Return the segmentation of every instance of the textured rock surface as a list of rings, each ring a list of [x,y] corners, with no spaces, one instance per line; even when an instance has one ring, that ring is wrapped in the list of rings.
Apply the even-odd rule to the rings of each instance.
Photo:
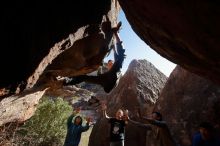
[[[164,115],[164,119],[168,122],[173,133],[178,142],[183,146],[190,146],[193,134],[198,130],[197,127],[200,123],[200,122],[207,121],[211,122],[215,127],[220,127],[220,113],[219,109],[220,105],[220,86],[213,83],[192,73],[189,72],[178,66],[177,66],[170,76],[167,82],[160,95],[156,105],[156,109],[160,111]]]
[[[3,70],[0,77],[0,89],[6,87],[15,87],[22,82],[26,83],[28,78],[28,87],[33,85],[47,66],[55,57],[48,55],[55,43],[61,42],[67,38],[70,33],[75,34],[79,28],[83,29],[86,26],[99,25],[103,20],[103,15],[107,14],[110,9],[118,11],[119,5],[113,0],[102,0],[88,1],[84,0],[78,1],[73,1],[65,0],[61,2],[48,1],[47,5],[44,1],[40,0],[33,4],[27,1],[17,2],[11,2],[1,3],[1,29],[1,44],[0,65]],[[145,1],[137,0],[128,1],[124,0],[119,0],[129,22],[134,30],[142,39],[162,56],[174,62],[191,71],[210,79],[215,82],[220,83],[220,66],[219,36],[220,30],[218,26],[220,25],[219,17],[220,11],[218,1],[184,1],[175,0],[167,2],[160,0],[149,0]],[[64,73],[61,69],[66,69],[65,73],[74,74],[81,74],[92,71],[99,66],[104,54],[94,53],[92,58],[88,56],[89,52],[86,51],[86,61],[83,59],[79,66],[73,63],[74,68],[70,72],[67,66],[60,66],[57,73]],[[64,42],[64,46],[55,51],[55,56],[59,54],[59,49],[65,49],[68,42]],[[109,14],[111,20],[115,21],[117,12]],[[83,32],[78,36],[74,37],[81,40]],[[70,54],[69,59],[65,54],[65,58],[74,62],[75,58],[72,61]],[[11,59],[6,62],[4,57]],[[46,58],[47,61],[43,62],[41,61]],[[81,51],[79,56],[83,56]],[[60,63],[58,60],[56,65]],[[79,13],[78,9],[82,10]],[[98,46],[102,46],[100,43]],[[58,68],[52,68],[55,70]],[[73,71],[74,69],[78,72]]]
[[[14,106],[21,106],[22,110],[25,110],[23,106],[19,104],[9,103],[11,98],[20,98],[32,96],[47,88],[52,91],[57,90],[61,87],[61,82],[57,82],[55,77],[59,76],[69,76],[89,73],[98,68],[108,50],[108,46],[111,42],[112,32],[110,34],[108,29],[116,25],[118,12],[120,8],[118,4],[115,0],[102,0],[88,1],[84,0],[78,1],[71,1],[65,0],[61,2],[51,2],[51,5],[42,5],[43,1],[39,0],[34,4],[24,1],[17,3],[5,3],[1,5],[3,13],[2,14],[1,32],[3,37],[1,41],[2,52],[0,54],[0,66],[5,70],[1,72],[0,81],[0,91],[1,99],[7,97],[8,91],[3,88],[10,88],[15,89],[23,81],[25,87],[30,88],[14,96],[10,96],[1,102],[7,101],[8,108],[13,108]],[[0,109],[4,110],[6,108],[4,104],[0,104]],[[4,62],[4,57],[10,58],[10,62]],[[12,117],[5,121],[10,122],[17,118]],[[62,10],[58,11],[60,7],[65,7],[66,11]],[[39,100],[43,95],[35,97]],[[110,22],[106,24],[108,16]],[[79,8],[74,10],[74,6]],[[81,9],[80,13],[76,10]],[[11,112],[3,114],[9,114]]]
[[[133,29],[141,39],[142,39],[152,48],[162,56],[180,65],[184,68],[190,71],[203,76],[214,81],[220,84],[220,51],[219,47],[220,37],[220,23],[219,19],[220,11],[220,5],[219,1],[207,1],[173,0],[169,1],[157,0],[134,0],[130,1],[124,0],[118,0],[127,18]]]
[[[167,77],[159,71],[150,63],[145,60],[133,60],[130,64],[128,69],[124,76],[120,80],[117,87],[112,90],[107,96],[108,110],[109,115],[113,117],[118,108],[128,109],[133,115],[136,107],[140,107],[143,111],[147,112],[151,112],[157,100],[161,90],[164,86],[167,79]],[[108,146],[108,140],[109,132],[108,126],[106,119],[101,118],[98,122],[94,127],[92,133],[90,137],[90,141],[89,146]],[[145,141],[145,130],[141,129],[138,127],[131,124],[127,126],[126,133],[126,141],[125,145],[129,146],[144,145]]]
[[[89,1],[85,0],[77,1],[73,1],[65,0],[61,2],[48,1],[46,2],[41,0],[34,3],[34,4],[27,1],[17,2],[11,2],[1,3],[1,13],[2,11],[1,20],[2,20],[1,27],[1,43],[0,66],[5,70],[1,72],[0,81],[0,88],[7,87],[16,86],[23,81],[28,87],[32,87],[36,82],[38,80],[39,76],[51,62],[57,65],[57,68],[50,66],[50,71],[52,70],[57,72],[71,75],[72,74],[81,74],[90,72],[99,66],[104,56],[105,52],[103,52],[103,45],[108,45],[109,42],[104,42],[107,44],[103,44],[104,38],[103,40],[104,34],[97,33],[98,27],[104,20],[104,15],[108,15],[112,25],[116,24],[116,20],[119,10],[119,6],[115,0],[101,0]],[[75,54],[67,53],[70,55],[60,55],[66,48],[70,47]],[[51,61],[59,55],[60,61]],[[11,62],[5,62],[4,57],[8,57]],[[92,44],[95,44],[96,50],[91,49]],[[62,59],[64,66],[58,64]],[[84,30],[88,27],[93,28],[88,31]],[[79,73],[73,73],[76,69]],[[72,34],[69,41],[69,34]],[[94,36],[97,36],[92,39],[88,39]],[[72,63],[67,63],[69,61]]]
[[[33,93],[28,93],[17,95],[11,96],[0,101],[0,126],[9,122],[21,122],[21,123],[28,119],[33,115],[35,111],[39,101],[44,94],[46,90],[47,89]]]
[[[0,41],[1,45],[0,61],[1,69],[0,84],[1,96],[3,91],[1,89],[13,85],[17,86],[22,81],[27,82],[28,87],[32,87],[37,81],[39,77],[45,69],[51,73],[66,75],[84,74],[96,69],[99,66],[104,55],[98,51],[91,56],[89,51],[83,52],[80,48],[86,48],[85,44],[93,44],[97,39],[85,41],[89,35],[85,30],[89,27],[100,25],[104,20],[103,15],[108,13],[110,19],[114,25],[115,23],[119,5],[113,0],[102,0],[88,1],[84,0],[76,1],[71,1],[65,0],[61,2],[49,1],[47,5],[44,1],[40,0],[33,3],[27,1],[17,2],[1,2],[1,21],[0,25],[1,37]],[[219,34],[220,30],[219,25],[219,18],[220,10],[218,1],[172,1],[166,2],[159,0],[149,0],[145,1],[137,0],[127,1],[123,0],[119,0],[128,20],[137,34],[149,45],[161,55],[189,70],[214,81],[220,84],[220,63]],[[58,54],[65,54],[61,52],[67,52],[69,47],[80,52],[79,56],[85,53],[89,55],[82,60],[78,60],[73,56],[67,54],[63,56]],[[148,99],[148,96],[153,95],[158,91],[151,92],[138,96],[141,100],[155,102],[154,98]],[[103,35],[96,32],[95,33],[100,43],[96,46],[103,47]],[[208,100],[202,97],[201,104],[204,104]],[[53,82],[54,78],[46,78],[49,76],[42,76]],[[82,42],[81,47],[74,47]],[[195,98],[198,93],[194,92],[193,98]],[[120,89],[119,94],[126,91]],[[81,9],[80,13],[74,6]],[[44,85],[48,81],[40,82]],[[65,7],[65,11],[59,9]],[[1,105],[0,109],[6,108]],[[51,86],[56,84],[50,82]],[[128,104],[133,105],[136,102]],[[7,60],[3,59],[7,56]],[[113,103],[117,101],[109,101]],[[205,110],[209,112],[209,108]],[[55,61],[56,56],[59,56]],[[74,63],[76,60],[78,64]],[[187,98],[183,98],[187,101]]]

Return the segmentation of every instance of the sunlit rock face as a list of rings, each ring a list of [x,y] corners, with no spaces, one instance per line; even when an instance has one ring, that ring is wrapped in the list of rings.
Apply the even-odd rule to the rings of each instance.
[[[15,122],[18,123],[22,123],[31,117],[35,112],[37,108],[37,106],[40,100],[45,93],[47,89],[43,89],[45,90],[38,91],[33,93],[16,95],[11,96],[0,101],[0,126],[2,126],[7,123]]]
[[[100,28],[101,24],[106,21],[106,16],[111,20],[110,25],[115,26],[119,9],[119,4],[114,0],[99,0],[89,1],[85,0],[75,1],[66,0],[57,2],[53,1],[45,3],[45,1],[40,0],[33,3],[28,1],[16,2],[7,2],[1,5],[1,40],[0,64],[2,69],[0,79],[0,88],[16,86],[23,81],[29,89],[38,81],[39,77],[45,69],[52,73],[56,72],[55,75],[62,73],[61,75],[66,75],[83,74],[92,71],[98,67],[106,53],[106,47],[110,41],[111,35],[105,33],[109,33]],[[56,61],[53,60],[58,57]],[[7,61],[3,58],[6,57]]]
[[[206,121],[211,122],[216,129],[216,130],[220,132],[220,113],[219,109],[220,105],[220,86],[215,84],[210,81],[200,77],[199,76],[189,72],[179,66],[177,66],[170,76],[157,101],[155,110],[159,110],[163,114],[164,118],[168,123],[175,138],[181,146],[190,146],[191,144],[193,134],[198,130],[198,126],[201,122]]]
[[[145,41],[148,45],[162,56],[190,71],[209,79],[219,84],[220,84],[220,51],[219,47],[220,37],[220,23],[219,18],[220,12],[219,1],[196,1],[174,0],[170,1],[156,0],[134,0],[130,1],[124,0],[118,0],[127,18],[133,29],[141,39]]]
[[[137,118],[135,115],[135,111],[138,106],[145,115],[151,113],[162,89],[164,87],[167,77],[153,66],[152,64],[145,60],[133,60],[130,64],[124,76],[120,80],[116,88],[113,89],[107,96],[107,104],[108,108],[107,112],[109,116],[114,117],[116,112],[119,108],[128,109],[130,114],[134,116],[133,118]],[[102,118],[97,123],[94,127],[90,139],[89,146],[108,146],[109,138],[109,131],[108,127],[109,127],[108,123],[106,119]],[[145,145],[145,141],[146,137],[145,134],[146,130],[131,124],[126,127],[126,135],[125,146],[141,146]]]

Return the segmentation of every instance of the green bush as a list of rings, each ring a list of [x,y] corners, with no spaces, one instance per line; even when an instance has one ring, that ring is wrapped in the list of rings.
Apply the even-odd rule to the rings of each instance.
[[[65,100],[64,102],[62,98],[58,98],[54,100],[46,98],[44,98],[39,105],[33,117],[32,117],[27,121],[25,123],[20,129],[18,133],[24,137],[22,141],[22,145],[48,145],[46,146],[53,145],[63,145],[64,140],[66,135],[67,126],[66,123],[69,116],[72,112],[73,110],[71,106]]]

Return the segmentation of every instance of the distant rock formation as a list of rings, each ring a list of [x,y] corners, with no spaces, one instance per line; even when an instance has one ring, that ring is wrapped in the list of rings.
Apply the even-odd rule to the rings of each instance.
[[[164,86],[167,79],[167,77],[158,70],[150,63],[145,60],[133,60],[130,64],[128,69],[124,76],[120,80],[117,87],[112,90],[107,96],[108,111],[107,111],[110,116],[114,116],[114,115],[118,108],[128,109],[133,115],[136,107],[140,107],[144,111],[151,112],[159,96],[161,90]],[[89,146],[108,146],[108,140],[109,132],[108,126],[106,119],[102,118],[96,124],[93,129],[90,139]],[[140,146],[144,145],[145,141],[145,130],[139,128],[139,127],[129,124],[126,129],[126,139],[125,146]]]
[[[181,146],[191,146],[192,136],[198,128],[197,126],[204,121],[210,121],[219,131],[220,125],[220,86],[215,84],[208,80],[207,80],[185,70],[178,65],[171,74],[165,86],[160,95],[156,105],[155,109],[160,111],[164,116],[164,118],[168,123],[176,139]]]
[[[74,108],[80,108],[81,110],[81,114],[85,116],[90,116],[95,122],[99,117],[100,116],[97,112],[98,107],[99,109],[100,103],[100,99],[96,97],[96,93],[89,89],[84,89],[83,87],[79,87],[72,85],[74,86],[66,86],[62,88],[54,90],[51,90],[45,93],[45,97],[46,96],[53,98],[61,97],[62,98],[66,101],[68,101],[70,105]],[[102,92],[102,87],[101,87],[94,85],[94,88],[96,88],[95,92],[99,92],[99,88]]]

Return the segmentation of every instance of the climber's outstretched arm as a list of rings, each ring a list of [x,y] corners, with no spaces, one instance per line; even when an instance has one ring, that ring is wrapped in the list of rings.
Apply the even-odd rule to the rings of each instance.
[[[119,22],[116,27],[112,28],[112,31],[115,36],[116,39],[116,43],[121,42],[121,40],[119,36],[119,34],[118,34],[122,24],[123,23]]]
[[[117,27],[112,28],[112,31],[115,37],[116,41],[116,48],[114,51],[114,56],[115,61],[113,65],[109,71],[103,74],[101,74],[97,76],[93,76],[83,75],[71,77],[67,80],[65,80],[63,84],[66,85],[74,85],[83,82],[83,81],[92,83],[99,84],[104,87],[105,92],[109,93],[115,86],[118,79],[118,75],[120,72],[120,68],[121,70],[122,66],[125,56],[125,50],[122,45],[122,42],[119,36],[118,32],[121,25],[121,22],[119,22],[117,26]]]

